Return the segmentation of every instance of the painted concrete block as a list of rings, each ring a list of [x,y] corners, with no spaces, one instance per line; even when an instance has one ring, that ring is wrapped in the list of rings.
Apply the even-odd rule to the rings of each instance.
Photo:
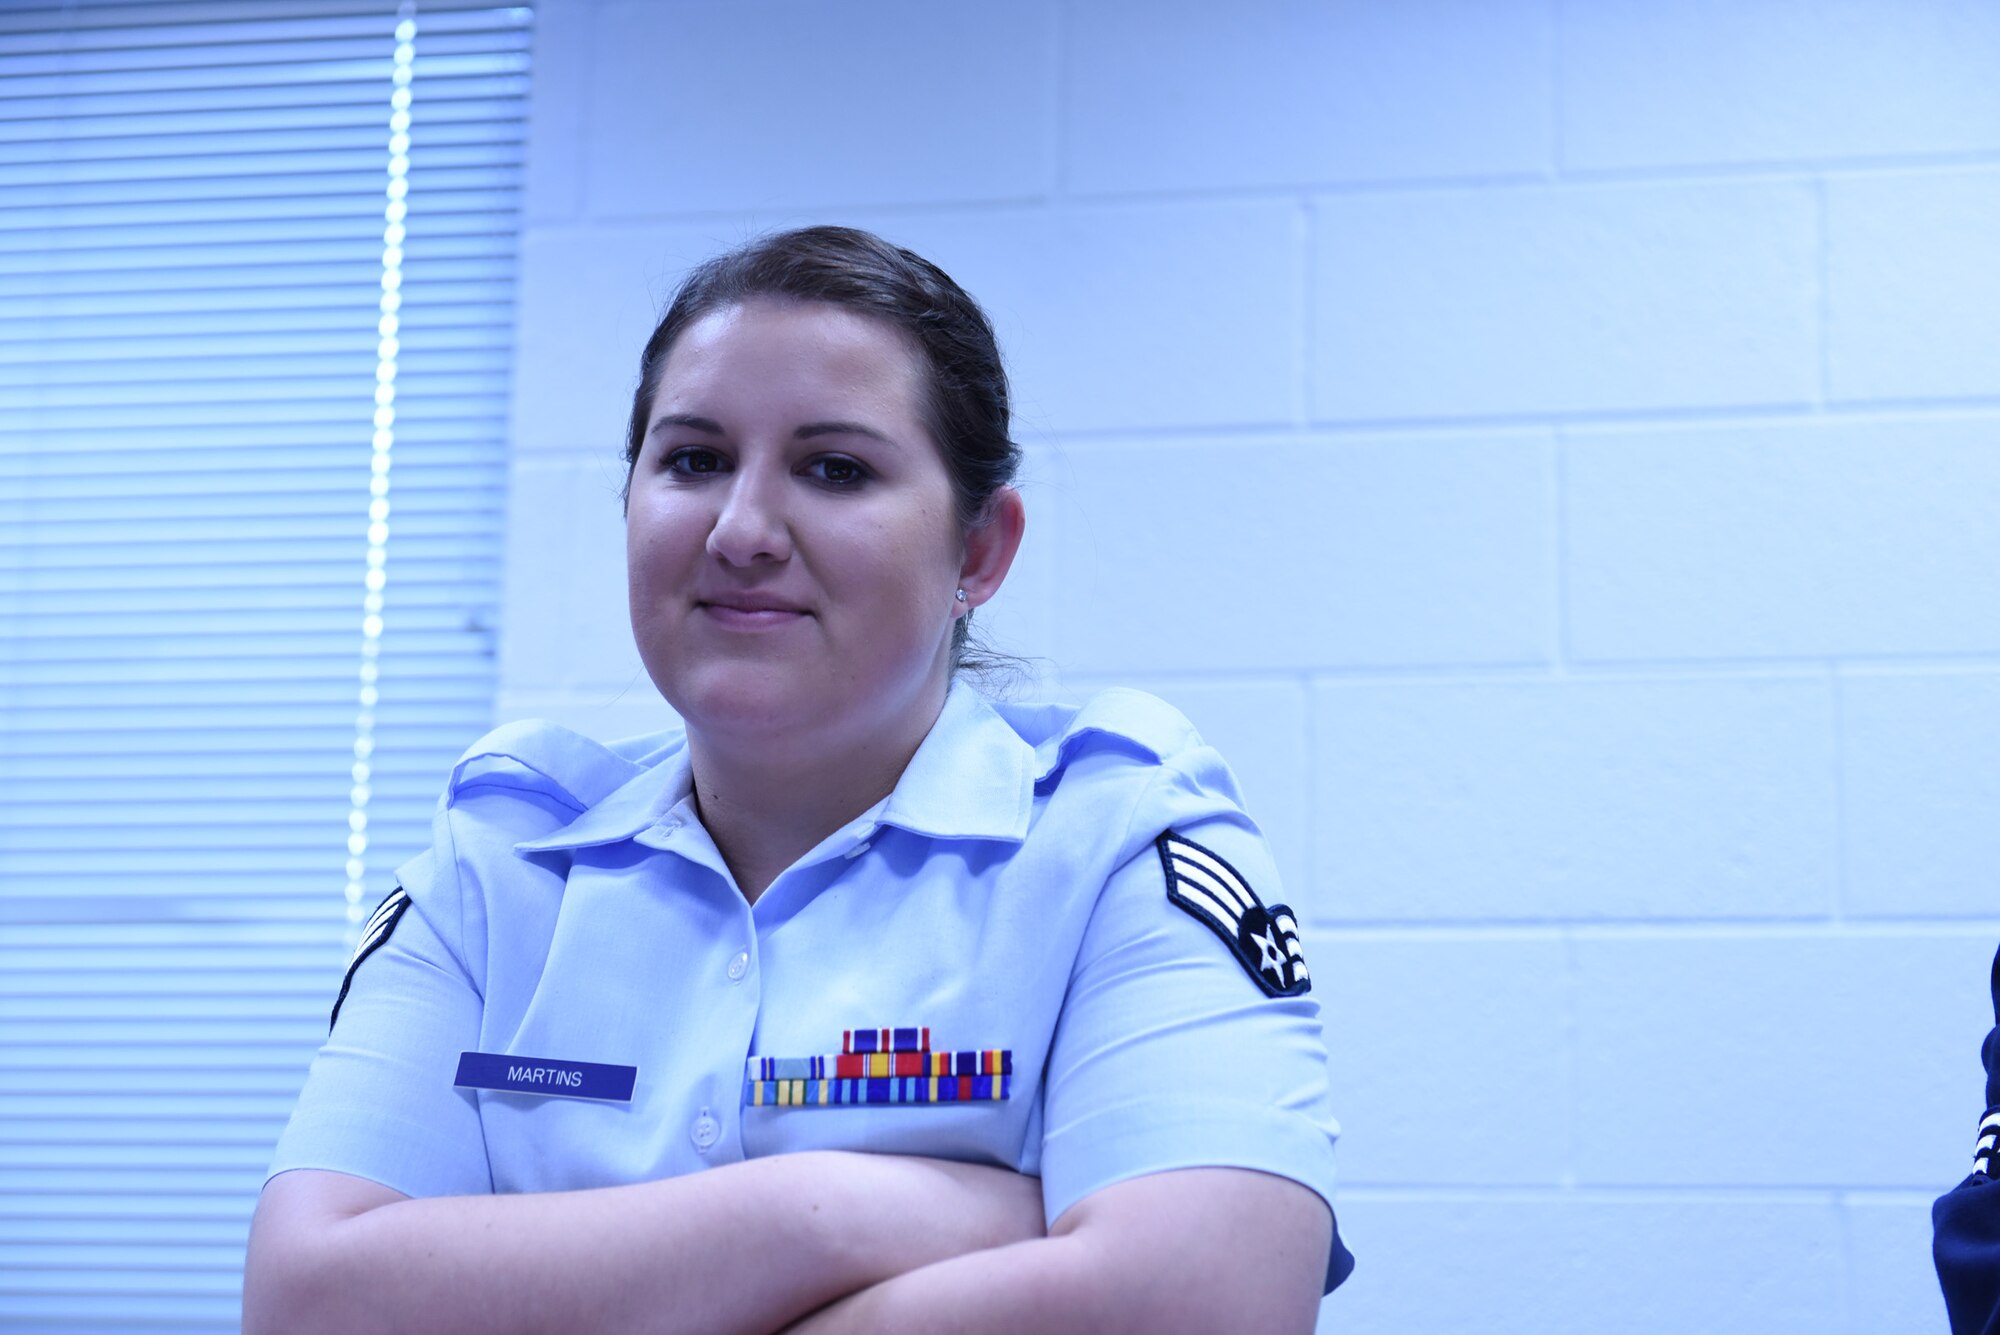
[[[566,581],[567,649],[572,664],[563,682],[571,687],[617,692],[634,691],[648,698],[653,692],[632,637],[625,560],[625,530],[617,493],[618,475],[607,476],[596,460],[582,460],[572,465],[574,559]]]
[[[1317,890],[1339,920],[1570,920],[1812,917],[1832,912],[1836,901],[1837,809],[1831,688],[1822,677],[1753,679],[1322,683],[1315,687]]]
[[[1061,631],[1065,670],[1099,673],[1294,669],[1384,663],[1517,663],[1545,661],[1552,649],[1551,546],[1547,441],[1539,432],[1344,439],[1217,438],[1126,444],[1075,442],[1063,450],[1068,486],[1048,488],[1059,514]]]
[[[597,7],[593,0],[544,0],[535,9],[525,170],[522,188],[522,216],[530,223],[574,220],[582,209],[584,188],[585,114],[591,87],[591,51]]]
[[[1809,186],[1791,181],[1519,188],[1321,197],[1316,203],[1311,412],[1315,420],[1584,412],[1807,402],[1819,393],[1816,206]]]
[[[1563,167],[1588,169],[1764,163],[1893,155],[1989,152],[2000,147],[2000,84],[1991,75],[2000,58],[2000,9],[1961,0],[1771,0],[1749,5],[1720,0],[1596,0],[1558,6],[1562,60],[1560,127]]]
[[[1482,4],[1451,0],[1385,5],[1264,0],[1222,8],[1187,0],[1164,4],[1121,0],[1076,6],[1069,17],[1064,80],[1066,187],[1080,193],[1238,188],[1545,171],[1550,163],[1549,21],[1545,5],[1529,0]]]
[[[982,303],[996,324],[1012,378],[1020,433],[1289,424],[1296,419],[1301,340],[1303,243],[1297,206],[1287,202],[1194,201],[1169,204],[1079,206],[1055,211],[966,211],[884,219],[883,233],[939,264]]]
[[[1994,652],[2000,644],[2000,525],[2000,438],[1993,418],[1916,417],[1575,432],[1564,442],[1569,647],[1580,659],[1693,659]]]
[[[560,459],[529,459],[516,456],[510,469],[508,518],[503,531],[502,596],[499,643],[499,685],[503,689],[547,690],[568,679],[571,649],[567,641],[568,580],[575,565],[575,517],[570,465]]]
[[[1843,1268],[1839,1213],[1831,1202],[1762,1199],[1610,1200],[1572,1195],[1381,1199],[1369,1193],[1340,1206],[1341,1223],[1359,1262],[1352,1279],[1324,1303],[1322,1331],[1480,1332],[1484,1335],[1548,1335],[1552,1332],[1619,1332],[1623,1335],[1751,1335],[1840,1329]]]
[[[1313,922],[1304,937],[1331,1053],[1334,1107],[1344,1129],[1337,1153],[1343,1186],[1560,1185],[1569,1169],[1574,1101],[1570,1046],[1572,1022],[1566,945],[1552,933],[1427,934],[1415,936],[1321,929]]]
[[[1827,182],[1828,393],[1838,401],[2000,394],[2000,266],[1993,261],[1993,238],[2000,233],[2000,170],[1838,177]],[[2000,101],[2000,80],[1985,79],[1992,97]],[[1986,121],[2000,128],[2000,114]],[[2000,26],[2000,9],[1990,14]]]
[[[1059,682],[1054,698],[1081,699],[1109,685],[1131,686],[1157,695],[1185,713],[1204,739],[1222,754],[1242,786],[1246,810],[1265,832],[1282,881],[1278,887],[1255,887],[1267,902],[1283,902],[1295,910],[1309,944],[1325,913],[1310,884],[1309,767],[1306,691],[1299,681],[1249,678],[1227,680],[1139,675],[1119,678],[1070,677]]]
[[[1855,673],[1844,674],[1840,683],[1847,890],[1844,902],[1848,912],[1889,916],[1940,914],[1991,917],[2000,912],[2000,673]]]
[[[1931,1254],[1930,1200],[1955,1184],[1955,1179],[1911,1200],[1850,1198],[1842,1204],[1852,1261],[1849,1276],[1849,1309],[1844,1335],[1879,1335],[1883,1332],[1947,1331],[1949,1326]]]
[[[1658,939],[1584,937],[1577,942],[1578,1178],[1584,1184],[1711,1186],[1946,1188],[1961,1177],[1984,1096],[1977,1049],[1993,1017],[1987,987],[1994,942],[1979,931],[1804,933],[1719,931]]]
[[[512,477],[514,493],[505,540],[500,689],[540,693],[576,687],[617,689],[636,684],[650,689],[632,642],[626,598],[622,526],[615,484],[595,460],[557,458],[516,460]]]
[[[856,9],[789,0],[760,5],[753,19],[735,5],[646,3],[604,5],[598,23],[590,88],[587,208],[593,217],[665,216],[707,211],[988,201],[1041,196],[1052,186],[1053,17],[1048,3],[943,8],[902,0]]]

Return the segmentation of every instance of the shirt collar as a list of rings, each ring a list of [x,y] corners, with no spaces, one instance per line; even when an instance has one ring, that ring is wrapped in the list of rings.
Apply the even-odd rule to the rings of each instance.
[[[1026,837],[1034,799],[1035,751],[975,689],[955,682],[939,716],[881,810],[879,821],[935,838],[986,838],[1022,842]]]
[[[515,853],[528,853],[603,845],[626,840],[651,827],[670,809],[691,791],[691,774],[685,741],[681,736],[678,743],[620,787],[548,836],[514,844]]]
[[[935,724],[922,742],[890,796],[876,810],[875,821],[934,838],[1025,840],[1031,815],[1037,766],[1035,748],[1018,734],[975,689],[954,682]],[[518,854],[603,845],[630,839],[648,829],[691,792],[691,771],[684,737],[641,772],[554,833],[513,845]]]

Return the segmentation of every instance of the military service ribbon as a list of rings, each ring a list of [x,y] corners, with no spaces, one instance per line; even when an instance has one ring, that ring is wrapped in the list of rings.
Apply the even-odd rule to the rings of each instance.
[[[834,1079],[858,1079],[915,1076],[950,1077],[1012,1075],[1011,1049],[993,1049],[972,1051],[835,1054],[793,1058],[753,1057],[748,1061],[747,1077],[753,1080]]]
[[[747,1080],[744,1102],[755,1107],[823,1107],[891,1104],[922,1104],[1000,1101],[1011,1095],[1011,1075],[968,1077],[919,1077],[852,1079],[797,1079]]]
[[[751,1106],[820,1107],[907,1103],[915,1104],[1005,1100],[1011,1095],[1011,1049],[931,1052],[929,1027],[844,1029],[841,1053],[792,1058],[750,1057],[746,1068],[745,1102]]]
[[[927,1052],[930,1048],[930,1032],[928,1027],[906,1027],[902,1028],[861,1029],[844,1030],[842,1052],[848,1054]]]

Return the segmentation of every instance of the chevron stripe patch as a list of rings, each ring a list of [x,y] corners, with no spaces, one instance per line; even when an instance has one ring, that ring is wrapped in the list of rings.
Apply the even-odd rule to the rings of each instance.
[[[1218,854],[1169,830],[1155,840],[1165,874],[1169,900],[1211,929],[1228,946],[1253,980],[1270,996],[1296,996],[1310,991],[1310,978],[1292,911],[1283,904],[1265,906],[1243,876]]]
[[[1995,1176],[1996,1145],[2000,1145],[2000,1108],[1989,1110],[1981,1122],[1976,1143],[1973,1172],[1985,1174],[1990,1177]]]
[[[410,898],[404,889],[399,886],[380,903],[364,925],[359,942],[348,966],[329,1020],[329,1032],[337,1021],[339,1011],[347,996],[356,971],[366,958],[387,941],[410,904]]]

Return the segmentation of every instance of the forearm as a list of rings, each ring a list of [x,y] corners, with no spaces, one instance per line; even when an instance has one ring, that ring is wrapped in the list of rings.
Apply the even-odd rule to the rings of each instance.
[[[1125,1329],[1157,1331],[1118,1306],[1114,1287],[1092,1271],[1090,1249],[1073,1236],[1025,1242],[939,1262],[862,1290],[827,1306],[787,1329],[786,1335],[883,1335],[919,1331],[941,1335],[1018,1335],[1023,1329],[1051,1335],[1074,1331],[1117,1335]]]
[[[976,1246],[1004,1243],[1020,1236],[1000,1214],[967,1197],[963,1168],[925,1160],[821,1152],[761,1159],[662,1181],[576,1192],[404,1199],[324,1224],[307,1237],[253,1234],[245,1290],[245,1332],[504,1332],[571,1331],[763,1335],[846,1293]]]
[[[1203,1291],[1205,1272],[1244,1263],[1216,1258],[1185,1272],[1174,1266],[1119,1270],[1116,1263],[1073,1236],[1032,1241],[957,1257],[904,1274],[830,1304],[787,1329],[787,1335],[1014,1335],[1026,1329],[1045,1335],[1207,1335],[1247,1330],[1269,1333],[1311,1331],[1318,1304],[1292,1301],[1265,1324],[1246,1318],[1242,1301],[1232,1301],[1225,1286]]]
[[[1043,1335],[1201,1335],[1248,1330],[1264,1335],[1302,1335],[1313,1330],[1332,1231],[1331,1214],[1315,1194],[1293,1183],[1254,1172],[1202,1169],[1150,1175],[1103,1190],[1067,1212],[1050,1237],[958,1256],[911,1271],[837,1301],[791,1327],[787,1335],[1016,1335],[1024,1329]]]

